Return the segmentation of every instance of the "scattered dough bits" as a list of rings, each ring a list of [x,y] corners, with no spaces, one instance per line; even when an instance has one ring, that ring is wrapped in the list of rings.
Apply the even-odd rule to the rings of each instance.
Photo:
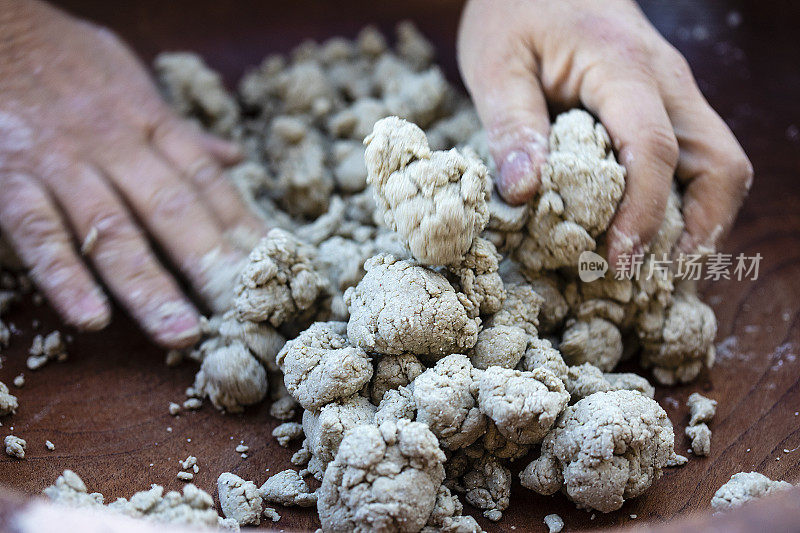
[[[690,417],[689,424],[685,430],[685,435],[691,439],[691,451],[694,455],[701,456],[709,456],[711,447],[711,435],[713,434],[706,423],[711,421],[716,411],[717,401],[702,396],[698,393],[692,393],[686,401],[690,411]]]
[[[152,521],[179,525],[228,529],[238,529],[237,525],[218,516],[212,496],[190,483],[186,484],[181,492],[171,491],[165,493],[163,487],[155,484],[148,490],[137,492],[128,499],[120,498],[106,505],[102,493],[89,493],[84,483],[78,475],[70,470],[65,470],[52,486],[47,487],[43,492],[45,496],[56,503],[76,507],[102,508],[109,511]]]
[[[714,495],[711,501],[712,509],[716,511],[726,511],[737,507],[749,501],[761,498],[782,490],[786,490],[794,487],[791,483],[784,481],[774,481],[762,474],[755,472],[740,472],[733,475],[728,482],[721,486]]]
[[[36,370],[40,368],[50,361],[55,360],[61,362],[65,361],[68,357],[65,344],[59,331],[54,331],[46,336],[38,335],[35,336],[29,351],[29,356],[26,363],[29,370]]]
[[[0,382],[0,416],[10,415],[15,413],[19,405],[17,397],[11,394],[7,386],[2,382]]]
[[[27,445],[26,441],[13,435],[9,435],[4,438],[5,452],[9,456],[24,460]]]

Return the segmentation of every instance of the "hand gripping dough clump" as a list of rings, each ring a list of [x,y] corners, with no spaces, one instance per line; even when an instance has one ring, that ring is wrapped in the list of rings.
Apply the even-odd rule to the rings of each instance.
[[[323,530],[327,532],[418,532],[424,527],[435,507],[439,489],[445,477],[443,463],[446,457],[440,449],[436,438],[425,424],[401,420],[396,422],[386,422],[380,426],[360,426],[348,432],[342,442],[335,459],[327,468],[318,496],[317,506]]]
[[[711,501],[711,508],[716,511],[724,511],[736,508],[749,501],[761,498],[782,490],[786,490],[794,487],[791,483],[784,481],[774,481],[759,472],[740,472],[735,474],[723,485],[716,492]]]
[[[436,359],[448,354],[467,351],[477,342],[479,321],[472,312],[473,306],[463,293],[458,293],[442,274],[409,261],[399,260],[390,255],[380,254],[368,260],[365,264],[366,275],[355,288],[349,288],[345,293],[344,298],[350,312],[347,333],[352,344],[371,352],[390,354],[412,353],[418,356]]]
[[[560,489],[581,508],[609,512],[619,509],[625,500],[641,495],[662,475],[662,469],[674,463],[676,459],[673,428],[665,412],[656,402],[636,391],[612,391],[596,393],[567,408],[551,432],[544,438],[540,457],[528,465],[520,475],[523,486],[545,495],[553,494]]]
[[[479,380],[479,394],[478,401],[481,411],[494,422],[501,434],[513,442],[520,444],[534,444],[540,442],[551,428],[569,401],[570,395],[566,391],[561,380],[547,370],[539,368],[529,372],[524,372],[493,366],[483,372]]]
[[[234,304],[238,318],[256,322],[267,321],[276,327],[310,310],[327,288],[325,281],[316,271],[303,245],[287,232],[274,228],[250,253],[249,262],[242,271],[239,285],[236,290],[237,296]]]
[[[217,481],[218,494],[221,508],[225,517],[234,519],[240,526],[249,525],[259,525],[263,507],[262,498],[256,485],[251,481],[246,481],[232,473],[226,472],[220,475]]]
[[[346,324],[342,322],[318,322],[313,324],[296,338],[286,343],[279,353],[276,360],[284,375],[284,382],[289,393],[306,409],[317,409],[338,399],[346,398],[362,389],[369,381],[372,376],[373,368],[369,358],[364,350],[349,343],[346,334]]]
[[[424,265],[457,265],[489,221],[488,203],[491,193],[491,183],[485,165],[471,152],[462,153],[455,149],[448,151],[431,151],[424,132],[416,125],[396,117],[388,117],[377,122],[372,133],[365,140],[368,181],[373,187],[386,224],[398,233],[407,244],[413,256]]]
[[[241,412],[244,406],[257,403],[265,398],[268,388],[267,373],[265,369],[242,342],[237,340],[209,351],[204,357],[200,370],[195,377],[194,388],[201,396],[207,396],[217,409],[223,409],[229,412]]]
[[[531,216],[526,225],[526,234],[516,254],[519,261],[526,267],[535,271],[565,267],[576,269],[581,252],[596,249],[596,238],[607,229],[622,196],[625,184],[625,169],[615,161],[608,135],[602,125],[595,122],[591,115],[581,110],[575,110],[559,115],[552,127],[550,138],[550,155],[547,162],[542,168],[542,183],[532,206]]]

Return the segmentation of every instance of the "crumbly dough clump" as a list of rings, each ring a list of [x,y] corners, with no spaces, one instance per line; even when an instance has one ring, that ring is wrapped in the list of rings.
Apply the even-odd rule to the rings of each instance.
[[[263,506],[261,496],[257,487],[252,481],[246,481],[232,473],[226,472],[220,475],[217,481],[218,494],[221,508],[226,518],[233,518],[240,526],[249,525],[259,525]]]
[[[11,394],[8,387],[2,382],[0,382],[0,416],[3,416],[15,413],[19,405],[17,397]]]
[[[550,154],[547,162],[542,168],[542,183],[533,204],[531,217],[527,223],[525,236],[515,255],[521,263],[531,270],[554,269],[565,267],[576,269],[581,252],[596,249],[596,238],[607,229],[621,199],[625,184],[625,168],[615,161],[606,129],[583,110],[572,110],[557,117],[550,134]]]
[[[316,322],[295,339],[286,343],[277,356],[277,362],[284,374],[284,382],[290,394],[306,409],[317,409],[338,399],[346,398],[360,390],[372,378],[373,368],[365,351],[359,347],[350,345],[346,333],[347,326],[341,322]]]
[[[345,292],[345,298],[350,314],[347,330],[348,337],[353,344],[366,350],[386,354],[396,354],[411,353],[436,359],[448,354],[466,351],[477,342],[479,319],[471,318],[473,307],[465,295],[457,292],[443,275],[435,271],[406,260],[399,260],[393,256],[381,254],[370,259],[365,264],[366,274],[359,284]]]
[[[271,476],[259,489],[263,501],[286,506],[294,506],[307,507],[316,505],[317,501],[317,494],[311,491],[308,485],[296,470],[288,469]]]
[[[163,487],[153,484],[151,489],[135,493],[130,499],[120,498],[104,507],[104,496],[100,493],[89,493],[82,479],[71,470],[65,470],[53,485],[44,489],[43,494],[54,502],[75,507],[100,507],[129,516],[164,523],[197,527],[224,528],[229,529],[232,525],[217,515],[212,496],[190,483],[184,486],[182,492],[171,491],[164,493]]]
[[[551,428],[559,415],[567,405],[570,398],[561,380],[544,368],[538,368],[530,372],[525,372],[493,366],[482,372],[479,383],[479,405],[482,412],[493,421],[502,435],[517,444],[534,444],[540,442]]]
[[[422,263],[433,266],[458,264],[490,219],[487,205],[491,192],[491,184],[485,165],[471,152],[462,153],[455,149],[446,152],[430,150],[424,131],[414,124],[395,117],[388,117],[377,122],[372,133],[365,139],[368,176],[367,180],[373,187],[386,225],[397,232],[408,245],[413,256]]]
[[[317,506],[323,530],[333,532],[399,531],[419,531],[424,527],[436,504],[438,491],[445,477],[443,464],[446,455],[439,449],[437,439],[425,424],[401,420],[397,422],[385,422],[379,427],[372,425],[356,427],[345,435],[335,459],[327,468],[319,493]]]
[[[299,241],[286,231],[274,229],[250,252],[249,261],[241,275],[240,283],[236,290],[237,296],[234,304],[239,318],[256,322],[267,321],[276,327],[291,319],[295,319],[314,305],[326,288],[325,281],[316,271],[310,258]]]
[[[27,444],[25,440],[19,437],[13,435],[9,435],[4,438],[5,453],[10,456],[20,459],[24,459]]]
[[[740,506],[749,501],[761,498],[782,490],[786,490],[794,487],[791,483],[784,481],[774,481],[759,472],[740,472],[735,474],[723,485],[716,492],[711,501],[711,507],[716,511],[726,511]]]
[[[687,402],[690,412],[690,416],[689,425],[696,425],[700,423],[707,423],[711,421],[716,412],[717,402],[700,394],[695,392],[688,397]]]
[[[266,395],[268,388],[267,372],[241,341],[234,341],[227,345],[224,345],[210,351],[204,358],[200,370],[195,377],[194,388],[197,394],[208,397],[216,408],[232,412],[241,412],[244,406],[260,402]]]
[[[611,391],[596,393],[567,408],[553,430],[543,440],[541,456],[526,467],[520,476],[523,485],[542,494],[552,494],[560,489],[581,508],[609,512],[619,509],[626,499],[637,497],[650,487],[662,474],[662,470],[675,460],[673,428],[663,409],[656,402],[636,391]]]

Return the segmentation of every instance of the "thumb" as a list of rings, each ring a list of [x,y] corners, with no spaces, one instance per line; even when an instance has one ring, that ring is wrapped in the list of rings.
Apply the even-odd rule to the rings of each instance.
[[[480,12],[484,4],[470,2],[465,10],[459,33],[458,48],[459,65],[465,84],[475,103],[477,112],[487,132],[490,150],[498,169],[496,184],[499,192],[506,202],[515,205],[528,201],[539,187],[541,168],[547,157],[550,122],[545,98],[537,76],[538,67],[535,57],[522,39],[502,28],[492,28],[494,17],[483,17]]]

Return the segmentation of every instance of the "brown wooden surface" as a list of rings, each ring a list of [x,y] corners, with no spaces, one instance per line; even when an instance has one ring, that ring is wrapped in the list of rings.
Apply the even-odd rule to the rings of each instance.
[[[760,278],[753,282],[722,281],[703,289],[719,320],[719,363],[693,385],[659,390],[657,395],[676,427],[678,452],[687,451],[685,398],[695,390],[719,400],[711,458],[692,458],[686,467],[670,470],[653,489],[618,512],[592,518],[559,496],[545,499],[515,485],[510,509],[498,525],[479,520],[488,531],[543,530],[542,516],[555,512],[564,517],[568,529],[657,524],[681,518],[693,511],[706,511],[713,492],[735,472],[754,469],[771,477],[800,483],[800,362],[800,192],[796,183],[800,167],[800,73],[798,69],[800,12],[788,2],[725,3],[692,1],[644,3],[651,20],[688,58],[707,97],[736,132],[757,170],[754,188],[725,247],[726,252],[763,255]],[[0,483],[27,493],[38,493],[68,467],[78,472],[89,487],[112,499],[160,483],[171,489],[179,488],[177,461],[191,454],[198,457],[201,469],[195,483],[213,493],[218,473],[229,470],[260,483],[270,474],[288,467],[291,451],[280,448],[269,433],[277,423],[268,416],[266,404],[233,416],[223,416],[207,404],[202,410],[171,417],[167,412],[168,401],[183,401],[183,391],[191,382],[196,368],[187,363],[176,369],[165,368],[162,351],[150,345],[119,310],[110,329],[94,335],[75,335],[68,362],[32,372],[24,368],[25,353],[33,334],[60,327],[51,310],[25,302],[8,317],[20,331],[4,355],[0,379],[8,384],[24,370],[27,385],[14,391],[22,403],[17,415],[3,420],[0,437],[12,431],[29,442],[25,461],[0,456]],[[366,22],[376,22],[387,31],[401,17],[413,18],[437,43],[447,74],[456,79],[453,39],[459,10],[458,2],[325,2],[231,2],[161,1],[117,2],[68,0],[61,3],[75,13],[108,25],[120,33],[147,60],[160,50],[197,50],[231,82],[267,53],[288,50],[304,38],[354,34]],[[319,525],[313,510],[283,510],[278,529],[312,530]],[[751,515],[736,526],[742,531],[755,531],[763,516]],[[768,516],[782,516],[797,505],[797,497],[788,504],[770,508]],[[242,439],[252,450],[244,460],[233,449]],[[733,9],[741,14],[741,25],[732,29],[726,20]],[[693,530],[702,530],[708,518],[697,518]],[[55,442],[55,452],[45,450],[44,440]],[[38,331],[32,327],[33,319],[42,321]]]

